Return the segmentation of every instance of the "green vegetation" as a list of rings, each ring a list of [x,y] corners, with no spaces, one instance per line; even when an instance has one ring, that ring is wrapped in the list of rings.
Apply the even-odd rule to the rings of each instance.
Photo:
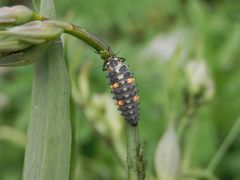
[[[170,180],[176,178],[184,180],[201,179],[240,179],[240,173],[239,112],[240,100],[238,96],[240,89],[239,52],[240,42],[240,2],[236,0],[224,0],[220,1],[212,0],[192,0],[186,1],[164,0],[98,1],[91,0],[85,1],[70,1],[60,0],[55,2],[59,19],[66,22],[71,22],[87,29],[106,40],[120,57],[126,57],[126,63],[130,65],[130,69],[135,75],[141,99],[141,119],[139,125],[139,135],[142,142],[138,150],[139,160],[143,163],[138,166],[139,173],[147,165],[146,179],[155,179],[159,178]],[[71,116],[73,135],[71,174],[72,179],[126,179],[126,136],[125,124],[113,102],[104,72],[101,71],[103,61],[80,41],[68,35],[64,35],[65,56],[71,83]],[[22,178],[24,154],[25,149],[28,124],[30,120],[31,104],[31,92],[32,86],[40,91],[42,87],[36,87],[31,81],[37,82],[34,65],[15,68],[0,68],[0,180],[17,180]],[[65,103],[57,103],[51,106],[62,106],[62,117],[69,113],[68,104],[62,98],[58,100]],[[53,85],[55,89],[52,98],[60,92],[67,84],[60,82]],[[0,1],[0,6],[13,5],[12,1]],[[55,73],[52,77],[64,79],[65,75],[60,71],[58,77]],[[63,146],[64,141],[59,138],[56,147]],[[58,124],[50,124],[50,129],[58,127]],[[67,153],[61,153],[62,159],[66,158]],[[49,56],[54,56],[54,47]],[[39,98],[36,102],[41,103],[41,98],[38,93]],[[66,132],[62,137],[69,138]],[[25,4],[16,0],[17,4]],[[54,62],[48,66],[55,66]],[[31,8],[32,4],[25,5]]]

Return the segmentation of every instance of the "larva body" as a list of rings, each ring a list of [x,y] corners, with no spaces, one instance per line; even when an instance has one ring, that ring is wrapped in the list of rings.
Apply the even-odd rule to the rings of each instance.
[[[109,83],[112,90],[114,100],[115,98],[117,106],[118,104],[118,108],[121,112],[122,117],[123,116],[125,120],[133,126],[136,126],[138,122],[140,115],[139,101],[139,97],[137,95],[137,90],[136,85],[134,81],[135,81],[131,72],[129,72],[128,67],[127,65],[122,62],[126,59],[116,57],[111,57],[104,63],[103,68],[103,70],[107,70],[108,72],[107,78],[109,79]]]

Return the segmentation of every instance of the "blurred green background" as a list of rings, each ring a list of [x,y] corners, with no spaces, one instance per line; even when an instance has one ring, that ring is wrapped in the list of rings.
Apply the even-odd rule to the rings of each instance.
[[[96,34],[106,41],[121,57],[125,57],[136,79],[141,99],[141,119],[139,125],[140,137],[145,145],[145,156],[148,161],[147,174],[147,179],[154,179],[157,170],[154,164],[157,146],[170,121],[175,120],[177,127],[180,114],[184,111],[186,98],[191,92],[191,78],[195,76],[185,72],[189,62],[204,62],[207,73],[206,77],[200,73],[200,80],[203,76],[203,83],[210,81],[210,84],[201,86],[201,93],[196,95],[203,97],[203,103],[197,108],[192,121],[185,131],[194,126],[192,149],[189,155],[189,169],[205,169],[211,159],[217,151],[232,127],[239,117],[240,98],[238,98],[240,90],[240,0],[123,0],[119,1],[111,0],[96,1],[92,0],[85,1],[77,0],[55,0],[59,20],[73,23],[85,28]],[[105,73],[101,71],[102,62],[92,50],[78,40],[69,36],[64,36],[66,55],[72,86],[75,115],[72,116],[76,120],[74,126],[76,130],[76,164],[75,179],[125,179],[124,170],[119,161],[124,162],[125,141],[123,121],[112,104],[111,96]],[[32,78],[34,65],[24,67],[12,68],[0,68],[0,180],[21,180],[28,120],[30,116]],[[219,179],[228,180],[240,180],[240,140],[238,135],[218,165],[214,172]],[[23,4],[34,9],[32,2],[24,0],[1,0],[0,6],[11,6],[17,4]],[[186,137],[180,144],[183,153],[188,141]],[[115,118],[116,122],[109,121],[109,116]],[[205,179],[196,177],[187,179]]]

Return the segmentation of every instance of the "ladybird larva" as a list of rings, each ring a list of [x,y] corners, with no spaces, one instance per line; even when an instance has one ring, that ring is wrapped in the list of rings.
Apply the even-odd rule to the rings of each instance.
[[[109,58],[105,61],[103,66],[103,70],[106,70],[108,73],[107,78],[109,79],[109,83],[112,90],[113,97],[116,101],[118,108],[121,112],[121,114],[127,122],[131,124],[132,126],[136,126],[140,117],[139,98],[137,94],[137,88],[135,83],[135,79],[133,78],[133,74],[128,70],[128,66],[124,63],[122,63],[126,60],[124,58],[116,57],[115,56]]]

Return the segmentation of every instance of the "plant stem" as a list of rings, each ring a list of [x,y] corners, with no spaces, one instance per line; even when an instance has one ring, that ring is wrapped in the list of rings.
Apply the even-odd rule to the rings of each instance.
[[[186,133],[185,142],[185,147],[183,155],[182,166],[183,171],[185,171],[189,169],[191,162],[192,153],[195,140],[196,132],[196,125],[194,122],[191,127],[192,128],[187,129]]]
[[[218,180],[218,178],[216,176],[212,174],[208,171],[203,170],[199,169],[190,169],[192,170],[185,171],[183,174],[184,178],[183,176],[183,179],[187,179],[187,177],[191,177],[199,179],[203,179],[203,178],[207,180]]]
[[[65,33],[69,34],[79,39],[80,39],[93,48],[96,52],[96,53],[100,54],[101,58],[105,60],[112,56],[115,56],[116,54],[107,43],[106,43],[99,37],[93,34],[85,29],[73,24],[68,23],[59,21],[51,20],[47,18],[40,15],[35,15],[36,17],[36,19],[44,21],[45,20],[50,20],[52,24],[54,24],[63,28]]]
[[[128,176],[128,180],[133,180],[137,179],[137,149],[139,145],[139,140],[138,129],[137,125],[136,127],[131,126],[130,124],[126,123],[126,132],[127,150],[127,166]]]
[[[77,128],[76,121],[76,111],[74,102],[72,98],[70,98],[70,118],[71,122],[72,136],[71,153],[70,167],[70,171],[69,180],[74,180],[75,174],[77,163],[77,159],[78,155],[77,151],[76,134],[76,126]]]
[[[193,97],[191,96],[188,101],[186,105],[185,109],[183,113],[180,117],[180,122],[177,130],[178,136],[181,141],[185,141],[185,146],[183,158],[182,163],[182,167],[183,171],[184,171],[188,170],[190,166],[192,153],[194,142],[195,135],[196,131],[196,124],[194,120],[195,117],[198,109],[199,108],[195,101]]]
[[[207,167],[207,170],[212,173],[217,166],[227,151],[228,149],[234,141],[240,131],[240,117],[234,124],[232,128],[227,136],[218,150],[215,155],[212,159]]]
[[[136,179],[140,180],[144,180],[146,175],[146,167],[147,163],[144,157],[143,147],[142,147],[140,143],[138,130],[138,126],[136,126],[134,127],[127,123],[126,124],[126,128],[127,154],[127,166],[128,176],[128,180],[136,180]]]
[[[179,118],[179,122],[180,120],[177,131],[178,133],[179,139],[180,139],[184,138],[184,134],[188,129],[194,122],[193,122],[199,107],[195,102],[193,98],[194,97],[190,97],[190,98],[187,103],[184,111],[183,113]]]
[[[103,59],[106,59],[110,57],[110,56],[114,56],[115,54],[111,48],[101,39],[95,35],[89,32],[83,28],[80,27],[75,25],[71,24],[71,29],[65,29],[65,33],[71,34],[72,35],[82,40],[89,45],[95,49],[97,53],[99,53]]]

